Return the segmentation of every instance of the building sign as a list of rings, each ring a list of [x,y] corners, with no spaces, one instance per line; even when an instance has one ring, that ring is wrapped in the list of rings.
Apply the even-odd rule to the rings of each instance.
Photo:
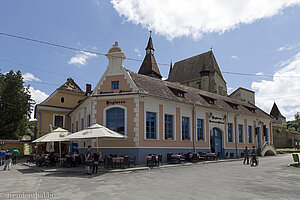
[[[118,92],[112,91],[100,91],[99,94],[111,94],[116,93]],[[123,93],[132,92],[132,90],[119,90],[119,93]]]
[[[225,114],[223,118],[221,117],[217,117],[212,115],[212,112],[209,117],[209,122],[212,123],[220,124],[224,124],[225,122],[226,115]]]
[[[116,100],[112,101],[106,101],[106,104],[109,105],[119,104],[126,103],[126,101],[121,101]]]

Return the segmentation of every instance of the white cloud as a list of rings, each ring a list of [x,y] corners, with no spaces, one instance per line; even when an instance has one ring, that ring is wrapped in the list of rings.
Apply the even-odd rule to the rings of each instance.
[[[240,24],[250,24],[257,20],[270,17],[279,13],[285,8],[293,5],[300,4],[300,0],[227,0],[156,0],[146,1],[144,0],[110,0],[120,16],[124,16],[127,21],[137,24],[141,24],[145,28],[152,30],[159,34],[166,36],[169,39],[185,36],[191,36],[195,39],[199,39],[204,33],[216,32],[221,33],[234,29]]]
[[[285,117],[289,120],[293,119],[296,112],[300,112],[300,83],[299,85],[300,77],[300,51],[294,57],[283,63],[285,63],[282,68],[275,72],[274,76],[272,80],[263,80],[256,82],[252,82],[251,88],[256,92],[256,104],[265,111],[269,113],[271,109],[274,102],[275,101],[281,112]]]
[[[227,88],[227,92],[229,95],[229,93],[233,92],[234,88],[230,87]]]
[[[300,47],[300,43],[296,43],[298,44],[286,45],[281,47],[276,50],[278,51],[287,51],[297,48],[299,45]]]
[[[134,50],[134,52],[136,52],[139,57],[141,56],[140,52],[137,46]]]
[[[97,55],[93,53],[85,52],[81,52],[83,53],[77,54],[71,58],[68,62],[68,64],[73,64],[79,66],[85,65],[87,64],[87,60],[94,57],[97,57]]]
[[[45,93],[37,89],[35,89],[31,86],[30,85],[29,90],[31,96],[31,100],[32,99],[34,100],[36,104],[38,104],[45,100],[49,95],[48,95]],[[31,116],[32,120],[34,117],[34,111],[32,111]]]
[[[34,81],[41,82],[41,80],[33,75],[34,74],[28,73],[26,73],[22,75],[23,77],[24,82],[29,82]]]
[[[100,1],[98,0],[94,0],[95,3],[99,6],[100,6]]]
[[[255,74],[258,76],[263,76],[265,74],[263,72],[259,72]]]
[[[239,60],[239,57],[235,55],[232,55],[231,58],[237,60]]]

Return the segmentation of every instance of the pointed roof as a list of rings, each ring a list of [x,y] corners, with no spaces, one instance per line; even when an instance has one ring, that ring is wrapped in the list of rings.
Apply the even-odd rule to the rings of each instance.
[[[168,78],[169,81],[176,82],[184,82],[190,80],[198,79],[200,76],[199,72],[204,71],[215,72],[219,74],[221,78],[225,81],[223,77],[212,50],[192,57],[180,61],[175,63],[173,67],[172,71]]]
[[[140,68],[138,73],[141,74],[154,77],[159,79],[163,77],[161,75],[155,59],[153,51],[154,51],[151,35],[150,35],[147,47],[146,48],[146,55]]]
[[[150,49],[154,50],[152,39],[151,35],[150,35],[147,46],[145,49],[145,50]]]
[[[284,117],[280,112],[278,107],[277,106],[275,102],[274,102],[273,106],[271,110],[270,115],[276,118],[283,117]]]
[[[75,93],[84,94],[84,93],[81,89],[75,82],[72,78],[68,78],[66,82],[57,89],[57,90],[70,92]]]

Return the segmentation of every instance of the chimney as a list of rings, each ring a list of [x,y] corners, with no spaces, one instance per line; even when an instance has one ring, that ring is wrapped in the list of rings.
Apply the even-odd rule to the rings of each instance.
[[[86,84],[86,96],[89,96],[91,93],[91,84]]]

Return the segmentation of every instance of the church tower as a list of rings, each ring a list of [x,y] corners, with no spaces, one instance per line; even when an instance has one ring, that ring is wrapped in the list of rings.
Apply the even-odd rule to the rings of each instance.
[[[138,74],[141,74],[149,76],[160,79],[162,78],[154,56],[154,51],[151,34],[151,30],[150,33],[150,35],[147,46],[145,50],[146,50],[146,54],[143,62],[139,70]]]

